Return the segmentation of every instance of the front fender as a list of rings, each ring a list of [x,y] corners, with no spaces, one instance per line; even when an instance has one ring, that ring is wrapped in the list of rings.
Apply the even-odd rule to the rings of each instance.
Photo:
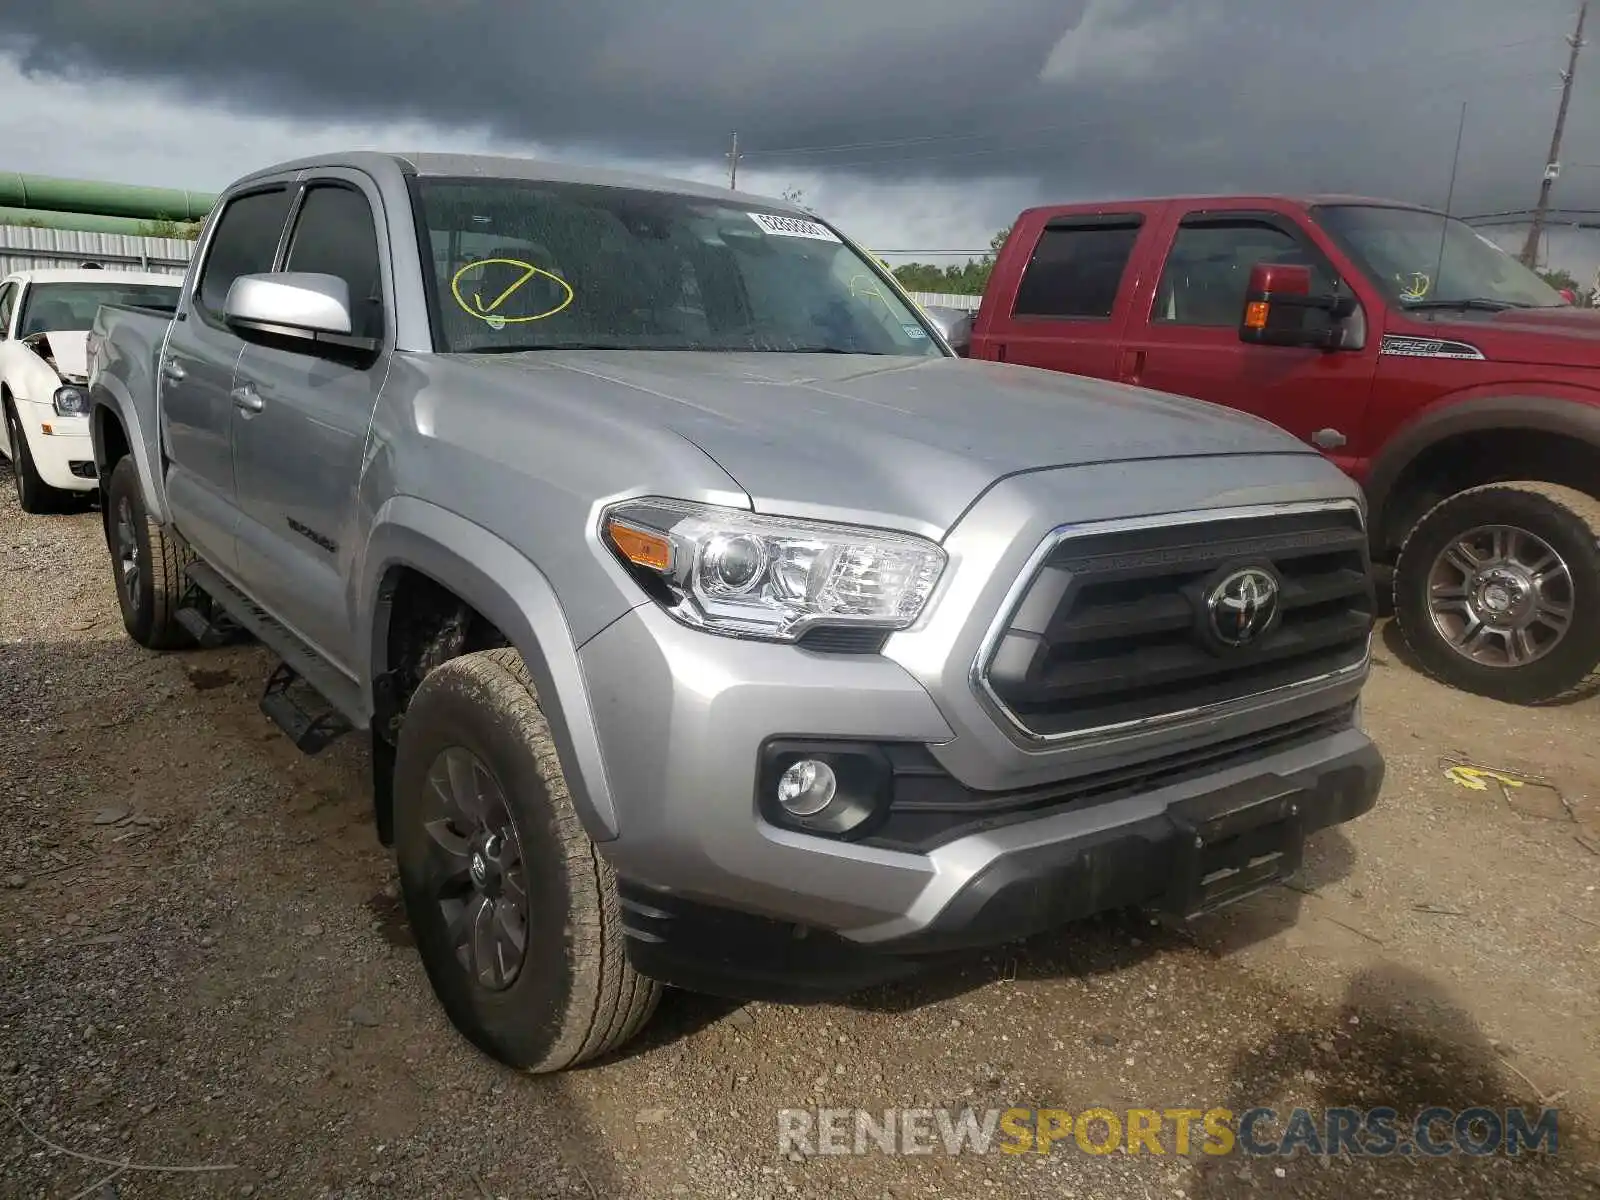
[[[1393,433],[1374,457],[1364,485],[1369,505],[1369,528],[1377,532],[1385,528],[1386,508],[1396,485],[1417,455],[1436,443],[1460,434],[1500,429],[1531,429],[1568,436],[1600,448],[1600,410],[1593,393],[1583,393],[1582,399],[1552,395],[1502,394],[1451,397],[1422,411]]]
[[[387,669],[387,629],[378,618],[378,587],[392,567],[410,567],[447,587],[498,628],[522,656],[537,690],[540,707],[550,725],[575,807],[590,837],[597,842],[616,838],[619,831],[609,779],[576,646],[556,594],[543,573],[510,544],[463,517],[415,497],[401,496],[388,499],[376,513],[364,555],[355,602],[357,646],[365,648],[369,658],[361,676],[368,711],[373,711],[372,679]]]

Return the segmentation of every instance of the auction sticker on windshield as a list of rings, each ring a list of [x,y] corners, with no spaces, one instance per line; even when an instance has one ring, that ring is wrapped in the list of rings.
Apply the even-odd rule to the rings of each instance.
[[[796,237],[832,242],[839,242],[837,235],[819,223],[799,218],[762,213],[748,213],[752,220],[768,235]]]

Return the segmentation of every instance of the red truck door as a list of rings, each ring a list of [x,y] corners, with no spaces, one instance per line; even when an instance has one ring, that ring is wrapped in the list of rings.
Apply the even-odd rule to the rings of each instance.
[[[1246,344],[1238,337],[1249,273],[1258,262],[1302,263],[1312,267],[1315,292],[1333,291],[1341,276],[1328,255],[1293,215],[1272,210],[1210,208],[1174,209],[1154,236],[1162,258],[1134,299],[1135,312],[1128,322],[1115,378],[1149,388],[1202,399],[1262,416],[1320,449],[1341,466],[1359,473],[1365,455],[1364,420],[1378,360],[1382,314],[1368,305],[1353,323],[1359,328],[1370,326],[1359,349],[1326,350]]]
[[[1051,215],[1037,211],[1024,214],[996,270],[999,276],[986,294],[972,340],[971,356],[1108,379],[1115,379],[1118,345],[1131,311],[1138,278],[1136,249],[1152,210],[1132,204],[1123,210]]]

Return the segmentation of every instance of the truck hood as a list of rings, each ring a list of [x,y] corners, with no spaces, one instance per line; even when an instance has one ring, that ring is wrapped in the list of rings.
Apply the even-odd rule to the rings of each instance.
[[[1085,464],[1198,456],[1315,453],[1266,421],[1204,403],[1032,368],[953,358],[908,359],[849,355],[611,351],[545,351],[505,356],[453,355],[453,360],[539,388],[558,388],[570,396],[668,429],[698,446],[749,494],[757,510],[801,514],[854,514],[856,519],[944,532],[981,492],[1002,477],[1024,471]]]
[[[1415,323],[1415,332],[1398,329],[1391,331],[1414,336],[1460,340],[1478,348],[1492,361],[1523,364],[1586,368],[1600,367],[1600,310],[1565,306],[1544,308],[1515,308],[1484,315],[1479,319],[1451,317]]]

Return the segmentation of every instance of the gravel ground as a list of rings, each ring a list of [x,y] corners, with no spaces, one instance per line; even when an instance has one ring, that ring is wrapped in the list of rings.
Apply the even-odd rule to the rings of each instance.
[[[521,1077],[477,1055],[440,1017],[399,915],[390,860],[371,834],[365,754],[356,738],[306,760],[256,710],[270,661],[260,647],[150,655],[122,633],[95,512],[24,518],[0,472],[0,1196],[677,1197],[1121,1197],[1352,1196],[1571,1197],[1600,1194],[1600,892],[1600,701],[1531,713],[1444,691],[1410,673],[1394,646],[1381,650],[1365,714],[1391,762],[1385,797],[1369,817],[1313,840],[1301,882],[1176,932],[1123,915],[940,967],[915,981],[834,1005],[738,1007],[673,992],[642,1040],[616,1059],[556,1078]],[[811,1106],[1149,1108],[1538,1106],[1562,1108],[1560,1153],[1519,1159],[1178,1156],[1082,1153],[1068,1141],[1048,1155],[811,1156],[779,1154],[777,1111]],[[1445,772],[1464,760],[1551,785],[1463,787]]]

